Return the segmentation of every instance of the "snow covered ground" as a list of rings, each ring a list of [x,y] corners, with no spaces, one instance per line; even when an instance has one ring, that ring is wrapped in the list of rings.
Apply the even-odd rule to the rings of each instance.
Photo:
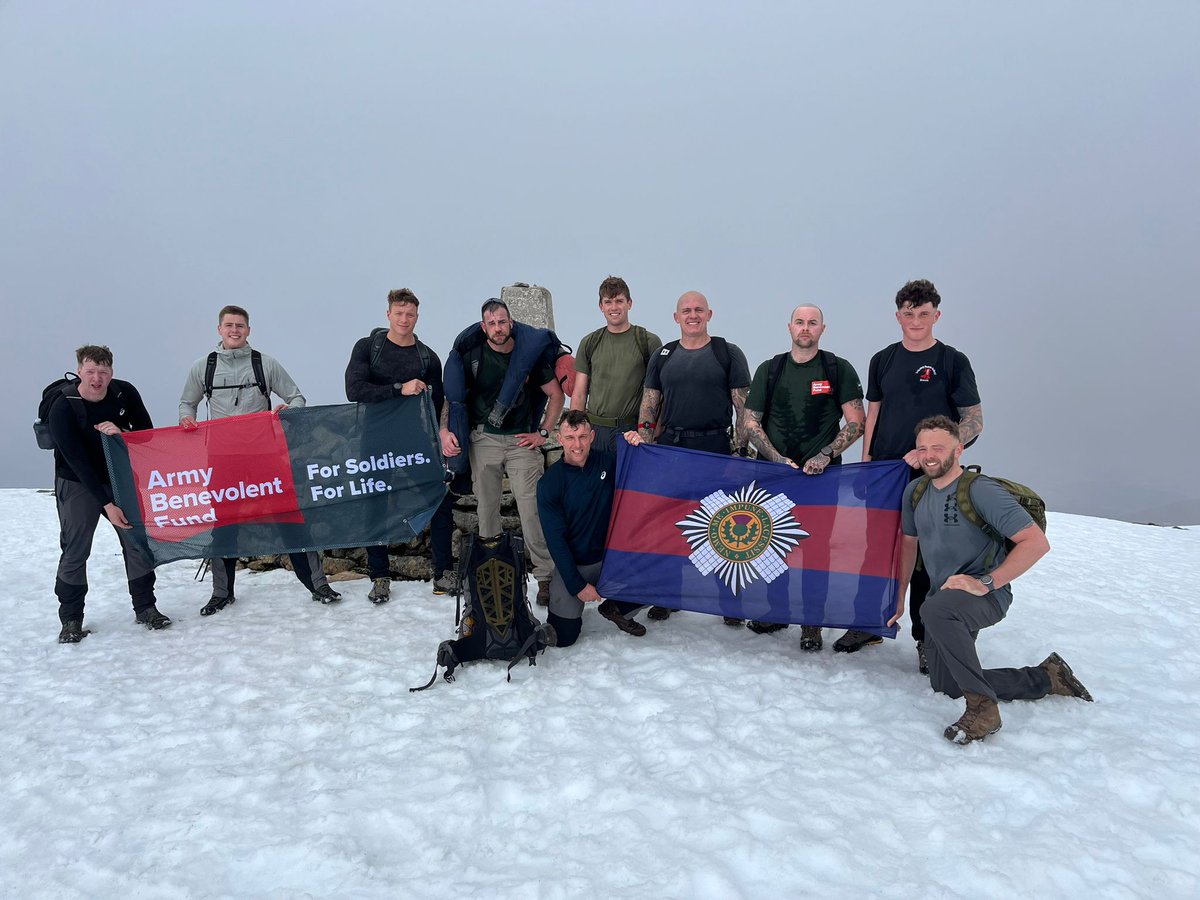
[[[988,897],[1200,897],[1200,670],[1195,637],[1200,577],[1200,529],[1178,530],[1051,514],[1052,554],[1018,583],[1010,617],[980,639],[985,664],[1032,664],[1058,649],[1094,694],[1095,704],[1060,698],[1003,705],[1004,729],[982,745],[954,747],[940,735],[962,706],[927,689],[908,635],[850,656],[837,653],[801,654],[798,628],[763,637],[693,613],[650,625],[646,638],[627,637],[589,609],[580,643],[515,669],[511,685],[499,663],[464,667],[456,682],[411,695],[431,675],[437,643],[451,636],[453,600],[431,597],[427,584],[394,585],[392,603],[376,608],[366,600],[366,580],[339,584],[347,599],[331,608],[313,603],[289,573],[239,574],[237,604],[208,619],[197,615],[209,592],[187,562],[160,568],[159,605],[176,623],[158,634],[134,626],[115,539],[106,528],[97,537],[86,623],[95,632],[77,646],[58,646],[53,578],[57,559],[55,503],[49,494],[0,490],[0,551],[5,579],[0,686],[0,895],[7,897],[524,897],[547,898]]]

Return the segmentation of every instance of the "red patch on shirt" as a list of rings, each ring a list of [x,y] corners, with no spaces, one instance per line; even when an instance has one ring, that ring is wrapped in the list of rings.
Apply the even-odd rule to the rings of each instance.
[[[822,381],[813,381],[811,384],[811,394],[813,395],[826,394],[831,393],[831,386],[829,380],[824,380]]]

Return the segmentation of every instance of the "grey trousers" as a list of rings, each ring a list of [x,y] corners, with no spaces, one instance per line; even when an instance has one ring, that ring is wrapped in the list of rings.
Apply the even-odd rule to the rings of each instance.
[[[544,536],[537,507],[537,485],[544,471],[544,459],[541,450],[519,446],[515,435],[502,435],[487,433],[480,426],[471,432],[469,449],[473,489],[476,496],[480,536],[486,538],[497,537],[502,531],[500,508],[503,478],[506,472],[518,508],[524,540],[533,565],[533,575],[538,581],[549,580],[553,572],[553,563]]]
[[[958,699],[965,692],[983,695],[995,700],[1035,700],[1046,696],[1050,689],[1049,676],[1039,667],[1001,668],[983,669],[976,650],[974,633],[999,622],[1006,611],[992,594],[981,597],[959,590],[945,590],[929,594],[922,607],[921,616],[925,626],[925,647],[932,689]]]
[[[310,591],[328,582],[320,555],[317,551],[311,551],[305,554],[289,554],[292,560],[293,570],[297,577]],[[226,598],[235,595],[234,586],[236,559],[209,559],[213,583],[213,597]],[[308,572],[304,571],[305,567],[302,561],[306,561]]]
[[[60,523],[60,559],[57,570],[56,590],[60,603],[60,617],[62,621],[82,618],[85,596],[88,588],[87,562],[91,552],[96,528],[101,518],[107,518],[100,503],[81,483],[55,477],[56,505]],[[154,569],[132,542],[128,531],[114,527],[120,543],[126,573],[135,612],[154,604],[153,588],[155,581]]]

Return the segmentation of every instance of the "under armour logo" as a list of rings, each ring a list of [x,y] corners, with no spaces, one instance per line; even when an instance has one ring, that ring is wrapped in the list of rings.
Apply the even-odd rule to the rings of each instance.
[[[943,517],[944,524],[951,525],[959,525],[959,514],[956,499],[953,495],[947,495],[944,502]]]

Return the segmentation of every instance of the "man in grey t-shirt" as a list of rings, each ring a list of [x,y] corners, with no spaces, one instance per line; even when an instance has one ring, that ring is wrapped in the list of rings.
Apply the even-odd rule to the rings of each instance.
[[[932,588],[922,607],[932,689],[966,701],[964,716],[944,730],[945,738],[961,745],[985,738],[1002,727],[997,700],[1038,699],[1051,694],[1093,699],[1057,652],[1035,667],[982,669],[974,642],[979,631],[1002,620],[1012,600],[1011,582],[1033,566],[1050,549],[1045,534],[1022,507],[1000,484],[982,476],[964,480],[960,457],[963,450],[958,424],[945,416],[933,416],[918,423],[915,453],[925,476],[908,484],[902,503],[901,583],[896,614],[888,621],[889,627],[901,618],[919,543]],[[963,510],[966,498],[988,529],[972,524]],[[1005,537],[1013,542],[1012,550],[1006,553]]]

